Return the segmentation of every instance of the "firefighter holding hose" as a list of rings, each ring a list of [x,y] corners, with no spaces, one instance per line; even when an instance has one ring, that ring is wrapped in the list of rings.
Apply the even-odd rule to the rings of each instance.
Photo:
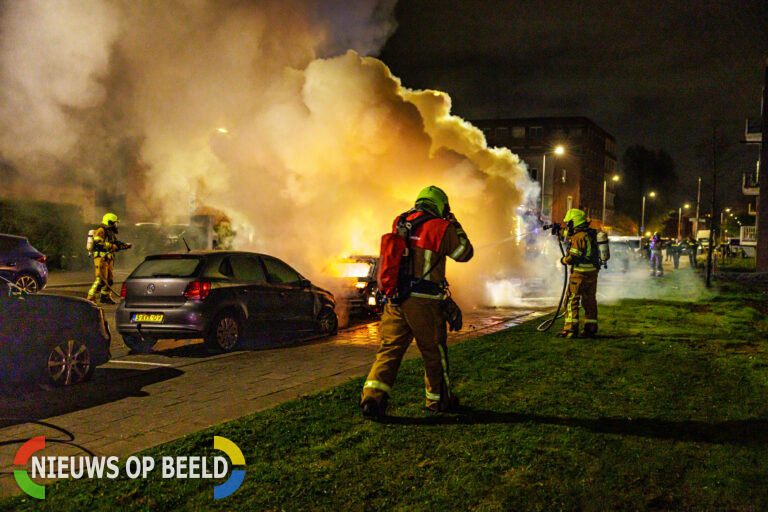
[[[565,303],[565,322],[563,331],[558,333],[557,337],[573,338],[578,336],[579,318],[579,308],[581,304],[584,308],[585,314],[584,328],[580,335],[584,337],[595,337],[597,330],[597,306],[596,295],[598,274],[601,262],[596,235],[596,230],[591,229],[585,213],[579,209],[570,209],[566,214],[563,222],[568,228],[568,235],[570,239],[567,253],[561,259],[562,265],[571,265],[571,271]]]
[[[116,214],[107,212],[103,217],[101,225],[92,234],[92,252],[95,268],[95,280],[87,296],[87,300],[94,302],[99,294],[101,304],[116,304],[110,297],[111,287],[113,283],[113,272],[115,252],[130,248],[132,244],[122,242],[117,239],[118,229],[117,225],[119,220]]]

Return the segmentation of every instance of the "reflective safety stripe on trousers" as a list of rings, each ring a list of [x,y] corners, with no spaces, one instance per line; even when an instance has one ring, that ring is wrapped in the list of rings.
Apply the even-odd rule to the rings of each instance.
[[[429,391],[425,391],[426,397],[427,399],[432,400],[439,401],[441,397],[441,395],[439,394],[430,393]]]
[[[386,393],[389,394],[391,393],[391,387],[383,382],[371,380],[372,381],[366,381],[363,388],[372,388],[377,389]]]

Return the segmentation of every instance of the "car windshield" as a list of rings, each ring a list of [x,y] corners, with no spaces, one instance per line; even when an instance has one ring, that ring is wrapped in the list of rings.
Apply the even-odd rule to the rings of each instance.
[[[133,278],[168,277],[189,277],[194,275],[201,261],[201,258],[180,256],[178,257],[170,257],[146,260],[139,265],[129,277]]]

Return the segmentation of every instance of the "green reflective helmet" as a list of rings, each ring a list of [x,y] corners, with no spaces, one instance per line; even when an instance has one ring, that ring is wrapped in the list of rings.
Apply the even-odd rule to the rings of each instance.
[[[587,218],[585,212],[579,209],[573,208],[568,210],[563,220],[564,225],[572,222],[572,227],[577,227],[582,224],[587,222]]]
[[[119,220],[116,214],[112,213],[107,213],[103,216],[102,223],[103,224],[107,226],[111,226],[118,223],[120,221]]]
[[[418,205],[425,202],[430,203],[441,217],[445,216],[450,210],[449,201],[447,196],[443,190],[435,186],[430,186],[423,189],[418,195],[415,203]]]

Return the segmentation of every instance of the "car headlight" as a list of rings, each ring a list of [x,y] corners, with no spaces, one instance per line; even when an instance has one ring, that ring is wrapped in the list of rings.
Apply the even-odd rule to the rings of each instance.
[[[356,288],[360,289],[364,289],[367,285],[367,283],[365,282],[357,282],[355,285]]]

